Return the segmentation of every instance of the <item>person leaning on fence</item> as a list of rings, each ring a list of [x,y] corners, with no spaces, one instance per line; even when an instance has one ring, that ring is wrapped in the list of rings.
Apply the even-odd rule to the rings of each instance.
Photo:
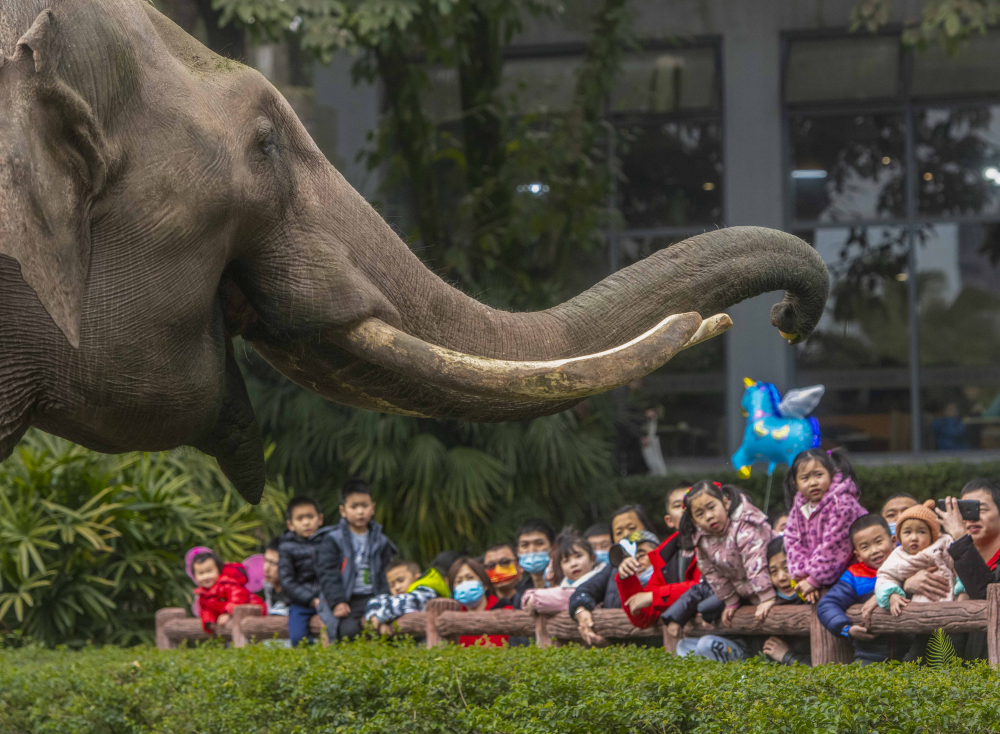
[[[515,549],[518,555],[518,565],[524,572],[523,577],[516,587],[512,602],[514,609],[521,609],[521,600],[525,591],[533,588],[538,589],[545,588],[547,584],[545,576],[550,562],[549,556],[555,540],[555,532],[547,522],[536,517],[524,522],[519,528],[515,536]]]
[[[784,489],[786,507],[790,507],[788,523],[784,533],[789,570],[796,583],[796,591],[809,603],[816,603],[820,597],[820,589],[831,585],[838,580],[850,561],[852,552],[848,530],[856,518],[868,513],[858,502],[859,492],[852,468],[845,455],[838,450],[830,452],[819,449],[810,449],[797,455],[786,475]]]
[[[279,551],[279,579],[282,588],[291,601],[288,607],[288,631],[290,643],[294,646],[303,639],[313,642],[308,628],[311,617],[320,612],[325,622],[332,618],[327,607],[321,603],[319,578],[317,570],[317,550],[332,528],[323,524],[323,516],[314,500],[304,496],[296,496],[290,500],[286,509],[286,522],[288,529],[280,538]]]
[[[527,589],[522,598],[522,606],[525,610],[551,614],[568,610],[569,600],[577,587],[603,570],[605,564],[595,564],[595,554],[588,541],[581,537],[577,531],[571,528],[566,528],[557,536],[555,546],[551,553],[554,586],[546,589]]]
[[[584,531],[583,536],[590,544],[595,554],[595,562],[599,564],[609,564],[609,551],[612,544],[611,527],[609,523],[598,523],[589,527]]]
[[[745,601],[756,606],[755,617],[762,621],[776,602],[776,594],[768,572],[766,551],[772,536],[772,530],[767,518],[737,487],[703,480],[694,485],[685,497],[685,511],[680,522],[680,538],[683,549],[696,549],[699,570],[715,594],[725,605],[721,615],[723,625],[730,625],[734,613]],[[729,639],[710,635],[697,641],[682,640],[677,649],[678,655],[699,654],[723,662],[745,658],[747,651]]]
[[[987,584],[1000,583],[1000,491],[1000,485],[993,480],[980,478],[968,482],[961,491],[961,499],[979,500],[979,519],[964,521],[953,497],[946,498],[947,511],[935,510],[946,531],[955,540],[947,550],[954,561],[955,570],[971,599],[982,600],[986,598]],[[987,659],[986,632],[970,632],[962,651],[965,659]]]
[[[373,520],[375,506],[368,483],[360,479],[350,479],[341,488],[340,523],[328,532],[317,550],[317,570],[324,602],[332,611],[332,620],[325,620],[330,641],[355,638],[362,631],[365,610],[368,602],[373,596],[390,593],[386,571],[397,549],[393,543],[383,534],[381,525]]]
[[[264,574],[265,578],[262,590],[266,607],[266,614],[276,616],[288,616],[291,600],[281,585],[279,572],[280,554],[280,537],[276,537],[269,542],[264,553]]]
[[[902,660],[912,645],[913,637],[902,635],[873,635],[864,624],[854,624],[847,614],[847,609],[856,604],[863,604],[863,612],[873,609],[876,604],[874,593],[878,570],[894,550],[895,542],[889,531],[889,526],[882,515],[871,513],[855,519],[849,529],[855,560],[817,604],[816,613],[823,626],[835,635],[848,638],[854,647],[854,661],[863,665],[890,660]]]
[[[439,571],[422,578],[420,567],[412,561],[396,560],[389,564],[386,571],[389,593],[374,595],[367,603],[363,617],[367,623],[377,628],[380,633],[388,635],[393,633],[392,622],[406,614],[424,611],[428,600],[439,597],[449,597],[449,591],[446,584]]]
[[[767,549],[768,572],[776,594],[775,606],[796,605],[805,603],[803,599],[796,593],[791,585],[791,576],[788,570],[783,536],[775,536],[768,544]],[[811,666],[810,638],[803,636],[769,636],[761,645],[761,654],[783,665],[797,664]]]
[[[461,611],[482,612],[500,609],[499,600],[484,568],[478,561],[469,557],[460,557],[452,565],[448,574],[448,584],[453,598],[464,606]],[[464,647],[480,645],[490,647],[501,647],[508,643],[509,639],[507,635],[461,635],[458,643]]]

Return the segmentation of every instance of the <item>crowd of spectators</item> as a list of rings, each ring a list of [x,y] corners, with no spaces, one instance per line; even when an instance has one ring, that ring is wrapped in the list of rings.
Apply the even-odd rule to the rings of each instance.
[[[467,611],[482,612],[514,608],[544,613],[569,612],[586,646],[617,644],[663,644],[658,638],[606,639],[595,632],[593,613],[598,608],[623,610],[634,627],[651,627],[661,620],[678,640],[677,655],[697,655],[726,663],[760,655],[781,664],[810,664],[809,638],[724,634],[738,608],[752,605],[755,618],[764,621],[775,605],[812,604],[826,629],[851,641],[858,663],[923,658],[927,636],[875,635],[866,628],[877,605],[898,616],[911,603],[985,598],[987,584],[1000,581],[1000,485],[989,479],[974,480],[961,489],[960,496],[979,511],[963,514],[953,496],[940,507],[902,492],[888,499],[878,514],[868,512],[859,501],[861,492],[851,465],[841,452],[810,449],[796,457],[785,478],[785,513],[768,519],[739,487],[706,480],[678,485],[663,497],[667,537],[660,538],[644,506],[630,503],[581,533],[569,526],[558,533],[541,518],[524,521],[511,541],[494,544],[477,557],[454,551],[440,552],[425,569],[411,560],[396,558],[396,547],[373,519],[376,505],[366,482],[350,479],[341,490],[338,524],[327,525],[316,501],[299,495],[287,504],[287,531],[266,546],[262,598],[245,590],[246,571],[207,552],[194,557],[193,571],[205,630],[227,621],[234,604],[259,603],[268,614],[287,615],[290,646],[310,639],[310,618],[319,614],[331,642],[357,637],[365,628],[388,636],[401,615],[424,610],[432,598],[453,598]],[[952,637],[965,658],[985,657],[985,632]],[[527,645],[530,639],[489,635],[461,637],[461,645]],[[719,633],[684,639],[684,626],[698,615],[707,623],[719,621]],[[853,604],[863,604],[862,624],[853,623],[845,610]]]

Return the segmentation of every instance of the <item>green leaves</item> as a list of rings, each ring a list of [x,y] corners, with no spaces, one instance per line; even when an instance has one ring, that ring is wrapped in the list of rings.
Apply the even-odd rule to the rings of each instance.
[[[212,546],[227,560],[241,560],[283,526],[283,508],[288,496],[281,483],[268,485],[262,505],[253,508],[236,495],[212,459],[192,451],[162,455],[135,454],[120,457],[101,455],[37,431],[31,431],[0,470],[0,634],[14,629],[45,644],[83,645],[88,640],[126,644],[152,640],[152,615],[158,607],[190,605],[192,584],[184,572],[183,553],[194,545]]]
[[[941,669],[950,666],[957,657],[954,645],[949,635],[946,634],[943,629],[938,629],[931,635],[926,648],[925,659],[928,666],[934,669]]]

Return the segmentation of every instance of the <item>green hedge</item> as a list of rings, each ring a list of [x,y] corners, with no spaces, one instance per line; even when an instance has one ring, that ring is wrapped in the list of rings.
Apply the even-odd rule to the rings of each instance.
[[[861,492],[861,501],[869,510],[878,511],[888,497],[900,492],[908,492],[920,499],[937,498],[958,492],[967,481],[977,477],[1000,478],[1000,462],[975,464],[952,461],[943,461],[934,464],[874,467],[855,466]],[[762,465],[757,465],[749,479],[741,480],[734,471],[712,472],[709,476],[673,475],[662,477],[640,476],[621,478],[614,481],[614,499],[642,503],[661,516],[666,492],[682,479],[693,481],[706,478],[743,487],[762,506],[768,477]],[[783,507],[784,467],[779,467],[775,472],[771,494],[771,508]]]
[[[673,657],[657,649],[619,648],[586,651],[580,648],[444,649],[430,651],[398,643],[366,642],[333,647],[291,650],[255,646],[224,651],[216,645],[181,651],[108,648],[75,652],[28,649],[0,652],[0,732],[207,734],[459,733],[466,734],[636,734],[674,732],[760,732],[765,734],[823,732],[939,733],[996,732],[1000,679],[986,664],[932,670],[911,665],[784,667],[757,661],[728,665]]]

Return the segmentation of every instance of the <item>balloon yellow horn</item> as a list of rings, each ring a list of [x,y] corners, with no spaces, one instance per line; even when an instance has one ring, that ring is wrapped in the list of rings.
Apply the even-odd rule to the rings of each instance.
[[[757,382],[748,377],[744,377],[744,384],[746,388],[748,388],[753,387],[757,385]]]

